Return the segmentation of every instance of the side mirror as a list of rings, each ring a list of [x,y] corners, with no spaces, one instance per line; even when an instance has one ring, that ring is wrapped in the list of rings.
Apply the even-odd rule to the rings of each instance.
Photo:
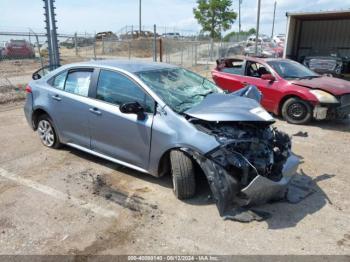
[[[275,81],[275,77],[271,74],[262,74],[261,77],[262,80],[267,80],[272,82]]]
[[[128,103],[124,103],[124,104],[120,106],[120,110],[122,113],[129,114],[136,114],[139,121],[140,120],[144,120],[145,118],[144,108],[137,102],[130,102]]]
[[[32,79],[35,80],[41,79],[41,75],[38,73],[33,73],[32,75]]]

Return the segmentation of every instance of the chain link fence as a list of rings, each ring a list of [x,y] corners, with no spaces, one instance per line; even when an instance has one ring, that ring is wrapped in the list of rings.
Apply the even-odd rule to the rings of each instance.
[[[215,60],[221,57],[230,56],[236,54],[241,54],[242,50],[243,44],[239,42],[214,42],[207,39],[199,41],[191,37],[173,38],[154,36],[125,39],[121,39],[115,36],[104,38],[98,38],[93,35],[86,34],[82,36],[75,35],[64,39],[61,38],[59,50],[62,64],[95,59],[117,59],[130,60],[155,61],[175,64],[190,69],[206,77],[210,77],[210,71],[215,65]],[[13,102],[23,99],[25,86],[31,79],[32,73],[43,66],[48,65],[48,52],[44,37],[39,41],[35,41],[34,37],[28,39],[24,36],[18,36],[7,41],[0,42],[0,104],[8,102]]]

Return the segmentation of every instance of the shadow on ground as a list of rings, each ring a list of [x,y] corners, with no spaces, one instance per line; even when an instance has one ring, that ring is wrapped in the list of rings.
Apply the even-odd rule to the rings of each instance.
[[[272,215],[270,218],[266,220],[269,229],[278,229],[289,228],[294,227],[307,216],[312,215],[316,213],[324,207],[327,203],[333,206],[333,204],[324,191],[318,185],[319,182],[325,180],[333,178],[336,175],[330,174],[324,174],[317,177],[313,179],[302,171],[295,176],[300,176],[300,179],[306,181],[310,181],[309,185],[312,192],[298,203],[290,203],[285,200],[281,201],[275,202],[258,207],[257,209],[268,212]]]
[[[347,119],[343,119],[325,120],[319,120],[321,121],[314,120],[309,123],[305,125],[297,125],[300,126],[300,127],[307,126],[317,127],[326,130],[344,132],[350,132],[350,118]],[[294,124],[289,124],[280,116],[278,116],[274,115],[274,118],[279,120],[283,122],[288,125],[292,125]]]
[[[280,229],[294,227],[307,216],[317,213],[321,209],[328,203],[332,205],[331,201],[323,190],[318,186],[318,182],[334,177],[336,175],[324,174],[313,179],[301,170],[299,174],[295,175],[303,181],[309,181],[308,185],[311,189],[312,193],[304,199],[297,203],[293,204],[283,200],[255,207],[254,209],[270,213],[271,217],[266,220],[269,229]],[[154,177],[111,162],[72,148],[65,147],[64,150],[67,150],[77,156],[101,165],[103,165],[115,170],[123,173],[123,175],[140,179],[171,189],[172,185],[171,176],[166,176],[159,178]],[[207,181],[205,177],[201,172],[197,172],[197,190],[195,198],[183,201],[191,205],[211,205],[215,203],[211,196],[211,192]]]

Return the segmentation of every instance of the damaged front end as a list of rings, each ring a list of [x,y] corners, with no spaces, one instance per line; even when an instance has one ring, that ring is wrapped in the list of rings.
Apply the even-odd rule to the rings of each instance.
[[[287,187],[299,164],[299,158],[292,154],[290,136],[270,126],[274,122],[273,118],[252,99],[248,99],[241,93],[231,94],[229,98],[222,97],[222,105],[227,105],[230,99],[242,99],[239,104],[230,108],[215,104],[216,97],[209,98],[200,105],[186,112],[192,118],[188,119],[197,129],[216,138],[220,146],[203,155],[191,150],[187,150],[202,168],[208,180],[214,198],[221,216],[228,216],[233,209],[239,207],[252,206],[283,198],[287,192]],[[201,114],[205,106],[206,115]],[[217,120],[213,121],[214,115]]]
[[[211,123],[199,120],[194,123],[199,130],[215,136],[222,145],[203,156],[192,151],[192,154],[194,158],[202,168],[207,178],[218,208],[220,215],[223,216],[235,207],[240,206],[248,206],[262,204],[275,199],[282,199],[292,175],[295,173],[299,163],[299,159],[291,153],[291,145],[289,136],[265,123]]]

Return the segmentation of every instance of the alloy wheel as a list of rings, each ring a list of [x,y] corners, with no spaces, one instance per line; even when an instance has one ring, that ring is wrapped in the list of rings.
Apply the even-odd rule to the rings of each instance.
[[[54,145],[55,141],[55,135],[52,127],[50,122],[46,120],[43,119],[42,121],[41,119],[38,125],[38,133],[40,138],[42,142],[45,146],[51,147]]]

